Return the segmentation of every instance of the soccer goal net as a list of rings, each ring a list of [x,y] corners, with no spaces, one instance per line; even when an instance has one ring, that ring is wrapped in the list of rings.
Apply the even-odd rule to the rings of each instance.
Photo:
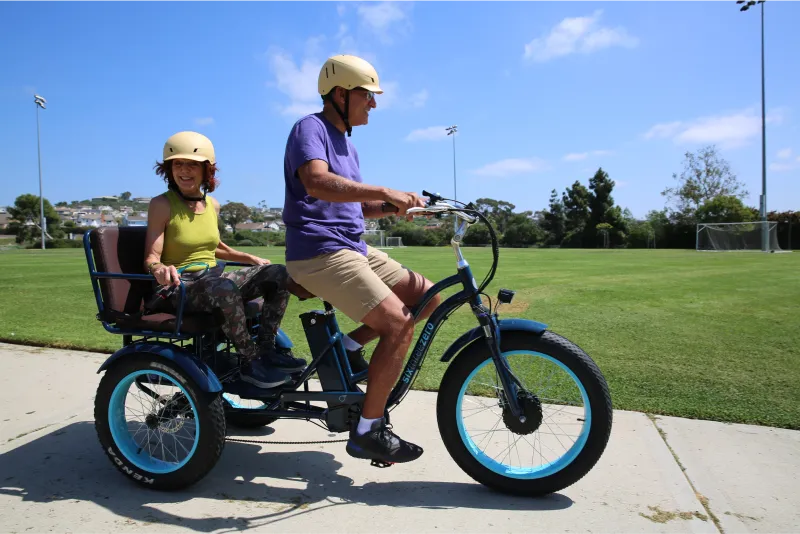
[[[393,248],[397,248],[404,247],[401,237],[388,237],[387,236],[386,241],[387,246]]]
[[[375,248],[386,248],[385,230],[366,230],[362,235],[362,240],[367,244]]]
[[[697,225],[696,251],[761,251],[765,249],[761,244],[766,243],[766,251],[780,251],[777,236],[777,222],[761,222],[733,223],[702,223]]]

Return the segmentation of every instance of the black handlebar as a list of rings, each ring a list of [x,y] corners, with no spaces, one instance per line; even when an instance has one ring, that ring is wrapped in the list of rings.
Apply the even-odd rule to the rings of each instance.
[[[443,200],[443,197],[440,196],[436,194],[431,193],[425,190],[422,191],[423,196],[429,197],[431,203],[435,203]]]

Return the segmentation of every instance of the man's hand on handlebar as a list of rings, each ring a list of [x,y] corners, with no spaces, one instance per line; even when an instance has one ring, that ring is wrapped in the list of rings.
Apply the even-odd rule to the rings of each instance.
[[[386,202],[396,207],[398,216],[405,216],[409,221],[414,217],[407,215],[407,211],[412,208],[426,206],[426,199],[412,192],[403,192],[391,189],[387,191]]]

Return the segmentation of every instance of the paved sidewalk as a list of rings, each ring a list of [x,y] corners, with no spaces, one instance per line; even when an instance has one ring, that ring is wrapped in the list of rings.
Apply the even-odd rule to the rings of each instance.
[[[474,482],[455,465],[439,439],[435,416],[435,393],[413,391],[393,414],[393,424],[401,435],[425,447],[425,455],[414,463],[379,470],[346,455],[343,443],[289,446],[228,443],[220,462],[204,480],[185,491],[169,493],[144,490],[124,479],[101,452],[93,427],[93,397],[100,376],[95,373],[106,356],[100,354],[0,344],[0,407],[0,532],[110,532],[165,532],[250,530],[268,532],[708,532],[800,532],[800,486],[795,479],[800,463],[800,432],[663,417],[652,419],[641,413],[616,411],[610,444],[597,466],[582,480],[558,494],[541,499],[514,498],[495,493]],[[254,439],[315,440],[340,438],[304,421],[278,421],[263,435],[252,435]]]

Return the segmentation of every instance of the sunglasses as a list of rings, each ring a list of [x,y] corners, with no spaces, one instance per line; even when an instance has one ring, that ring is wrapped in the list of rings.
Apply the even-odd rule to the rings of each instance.
[[[356,88],[353,90],[358,91],[364,93],[368,102],[375,98],[375,93],[371,91],[361,88]]]

